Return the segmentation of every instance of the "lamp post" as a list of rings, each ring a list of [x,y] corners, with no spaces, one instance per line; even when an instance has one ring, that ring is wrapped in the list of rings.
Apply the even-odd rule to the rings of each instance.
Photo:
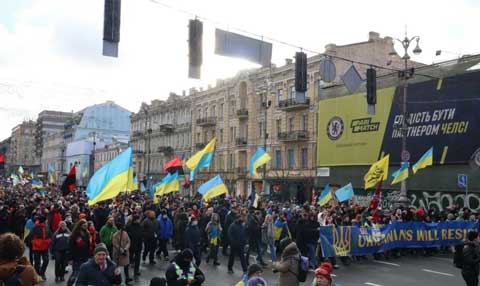
[[[413,41],[416,41],[416,45],[412,52],[416,55],[419,55],[422,51],[419,46],[420,36],[415,36],[411,38],[408,38],[406,32],[404,40],[394,39],[399,42],[400,42],[404,50],[404,53],[402,57],[404,61],[404,70],[399,72],[399,76],[402,80],[403,89],[402,98],[402,113],[403,115],[401,125],[401,159],[402,161],[408,157],[407,144],[407,133],[408,129],[407,114],[407,104],[408,82],[409,78],[413,77],[414,73],[414,68],[408,68],[408,61],[410,57],[408,53],[408,49]],[[404,206],[404,207],[409,205],[409,200],[407,196],[407,188],[406,179],[401,182],[400,194],[398,198],[394,203],[394,207]],[[408,161],[408,159],[404,161]]]

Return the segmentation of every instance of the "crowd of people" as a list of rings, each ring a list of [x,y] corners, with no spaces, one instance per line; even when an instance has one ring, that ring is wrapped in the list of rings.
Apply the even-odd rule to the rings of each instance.
[[[140,276],[140,263],[156,264],[162,258],[169,264],[163,276],[152,279],[152,285],[190,286],[203,285],[205,276],[200,267],[204,263],[220,266],[219,255],[228,256],[228,273],[234,273],[234,261],[238,258],[244,276],[237,285],[268,285],[260,275],[266,268],[278,273],[279,285],[299,285],[300,261],[302,256],[308,257],[308,267],[315,272],[314,285],[333,286],[331,271],[339,266],[335,257],[323,257],[319,241],[319,226],[338,225],[372,226],[376,224],[386,224],[396,221],[424,221],[479,220],[469,209],[456,205],[446,210],[415,208],[382,209],[377,206],[362,206],[355,203],[333,204],[322,207],[310,202],[277,202],[262,200],[256,209],[248,198],[219,198],[203,203],[200,198],[173,194],[159,198],[159,203],[154,204],[147,194],[136,191],[119,195],[116,199],[89,206],[82,190],[77,190],[66,196],[55,187],[47,187],[42,194],[28,185],[11,186],[4,181],[0,188],[0,279],[21,279],[24,285],[35,285],[47,279],[46,274],[47,268],[54,263],[55,282],[66,281],[67,285],[117,285],[133,282],[132,276]],[[449,247],[448,248],[401,249],[375,254],[373,259],[388,259],[411,253],[429,255],[439,251],[450,251]],[[340,261],[346,265],[357,260],[368,259],[363,257],[339,257]],[[480,256],[477,245],[474,261],[478,264],[472,271],[478,271]],[[67,265],[71,265],[71,274],[66,277]],[[253,254],[257,263],[251,264],[250,258]],[[29,253],[24,257],[25,245]],[[120,270],[123,266],[123,276]]]

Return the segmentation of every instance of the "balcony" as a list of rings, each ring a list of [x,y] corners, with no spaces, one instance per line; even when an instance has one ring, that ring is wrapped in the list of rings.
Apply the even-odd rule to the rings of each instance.
[[[174,125],[172,124],[161,124],[160,127],[160,132],[170,134],[168,133],[172,133],[174,129]]]
[[[246,178],[247,174],[247,170],[246,167],[238,167],[236,168],[235,169],[235,173],[238,179],[239,178]]]
[[[243,137],[237,137],[235,141],[237,147],[246,147],[247,145],[247,138]]]
[[[191,124],[190,122],[186,122],[184,123],[178,124],[175,126],[175,130],[176,132],[188,130],[191,128]]]
[[[205,147],[206,145],[206,143],[195,143],[195,148],[197,149],[201,149]]]
[[[297,102],[296,99],[292,98],[290,99],[279,101],[279,109],[286,111],[292,111],[304,109],[308,108],[310,103],[310,99],[308,98],[305,99],[305,102]]]
[[[144,151],[140,150],[133,150],[133,154],[142,155],[145,153]]]
[[[196,120],[196,124],[199,126],[205,127],[210,126],[215,126],[216,124],[216,117],[206,117],[204,118],[200,118]]]
[[[308,131],[304,130],[295,130],[297,131],[283,132],[278,133],[278,140],[281,141],[287,142],[290,141],[305,141],[309,139],[309,136]]]
[[[157,148],[157,150],[159,153],[163,153],[164,155],[168,155],[173,154],[173,150],[174,151],[172,147],[170,146],[161,146]]]
[[[135,131],[133,132],[132,133],[132,137],[141,137],[143,134],[143,132],[139,131]]]
[[[243,109],[238,109],[236,112],[237,117],[240,119],[244,119],[248,118],[248,110],[245,108],[241,108]]]

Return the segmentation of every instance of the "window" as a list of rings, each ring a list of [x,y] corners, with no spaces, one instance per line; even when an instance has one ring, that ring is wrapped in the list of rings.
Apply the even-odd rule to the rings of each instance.
[[[229,164],[228,168],[229,170],[233,170],[234,166],[234,154],[229,154]]]
[[[263,138],[264,134],[264,122],[258,122],[258,136],[259,138]]]
[[[282,90],[281,88],[277,90],[278,103],[279,102],[280,102],[284,100],[283,88]]]
[[[292,132],[294,128],[294,117],[290,117],[292,118],[289,118],[288,128],[288,132]]]
[[[301,151],[301,166],[304,170],[305,169],[308,167],[308,148],[302,148]]]
[[[220,170],[224,170],[224,155],[222,154],[220,154],[218,158],[219,158],[218,161],[219,161],[218,165],[218,169]]]
[[[282,120],[281,119],[277,119],[276,121],[276,125],[277,135],[281,133],[282,128],[281,127]]]
[[[302,125],[301,123],[302,129],[303,131],[307,131],[308,129],[308,114],[303,114],[302,117]]]
[[[223,118],[224,108],[224,103],[221,103],[220,105],[218,117],[221,118]]]
[[[196,135],[196,140],[194,140],[198,143],[200,143],[201,139],[200,136],[202,135],[198,132]]]
[[[216,116],[216,105],[213,105],[211,109],[211,116],[214,117]]]
[[[281,169],[282,167],[282,161],[281,150],[276,150],[275,153],[275,168],[277,169]]]
[[[296,93],[295,89],[295,86],[291,86],[290,88],[289,99],[295,99],[295,91]]]
[[[220,143],[224,143],[224,139],[223,138],[224,134],[223,133],[223,129],[220,129],[219,134],[219,139]]]
[[[231,103],[230,109],[231,108],[230,112],[230,116],[234,116],[236,113],[236,101],[234,100],[232,100]]]
[[[287,158],[288,169],[293,169],[295,166],[294,154],[294,150],[292,149],[288,149],[287,154],[288,157]]]
[[[235,139],[234,134],[234,128],[232,127],[230,127],[230,142],[234,142]]]

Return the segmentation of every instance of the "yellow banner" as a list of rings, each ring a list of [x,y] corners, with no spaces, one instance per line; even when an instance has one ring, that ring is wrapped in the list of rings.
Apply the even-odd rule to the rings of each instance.
[[[369,165],[378,160],[380,156],[382,143],[395,91],[394,87],[382,89],[377,91],[376,115],[368,115],[365,93],[359,93],[320,101],[318,109],[319,119],[318,118],[317,159],[317,166],[363,165]]]

